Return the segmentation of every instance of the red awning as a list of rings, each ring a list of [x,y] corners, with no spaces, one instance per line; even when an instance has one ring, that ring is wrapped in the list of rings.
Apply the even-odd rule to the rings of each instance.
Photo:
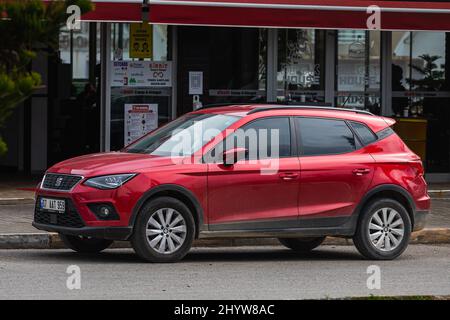
[[[368,13],[369,6],[378,6],[381,13],[381,30],[431,30],[450,31],[450,3],[440,2],[432,2],[357,0],[150,0],[150,22],[165,24],[229,26],[322,28],[337,29],[367,29],[367,19],[373,12]]]
[[[377,0],[149,0],[150,6],[150,13],[149,18],[151,23],[160,24],[195,25],[231,26],[272,27],[305,28],[347,29],[367,29],[367,20],[374,12],[368,12],[369,6],[377,6],[381,13],[381,30],[419,30],[450,31],[450,2],[424,1]],[[82,21],[142,22],[142,0],[93,0],[95,6],[94,10],[82,16]]]
[[[86,21],[116,22],[142,22],[142,0],[93,0],[94,6],[93,10],[85,14],[81,18],[81,20]]]

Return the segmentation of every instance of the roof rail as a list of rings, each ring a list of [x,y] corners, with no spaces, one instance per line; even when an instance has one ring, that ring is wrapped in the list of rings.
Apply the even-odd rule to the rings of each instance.
[[[200,108],[195,110],[196,111],[215,107],[230,106],[257,105],[255,106],[261,105],[248,112],[248,114],[272,110],[281,109],[314,109],[336,111],[340,111],[351,112],[368,115],[373,115],[371,112],[363,110],[344,108],[333,107],[331,103],[317,102],[276,102],[272,103],[260,102],[250,102],[246,103],[219,103],[206,105]]]
[[[328,103],[318,102],[311,102],[307,103],[293,102],[295,101],[289,102],[290,101],[286,102],[257,102],[235,103],[231,102],[227,103],[217,103],[205,105],[202,107],[195,110],[195,111],[205,109],[216,107],[233,106],[238,106],[255,105],[255,106],[259,105],[268,107],[275,106],[280,106],[278,107],[287,106],[311,106],[332,107],[332,104]]]
[[[373,115],[371,112],[363,110],[345,108],[341,108],[329,106],[318,106],[317,103],[304,103],[306,104],[288,105],[282,106],[276,105],[264,107],[256,108],[247,113],[249,114],[253,114],[254,113],[272,110],[283,109],[314,109],[334,111],[340,111],[351,112],[368,115]]]

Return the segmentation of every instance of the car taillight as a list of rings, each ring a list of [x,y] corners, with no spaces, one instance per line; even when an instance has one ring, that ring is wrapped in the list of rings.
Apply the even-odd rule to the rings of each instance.
[[[422,163],[422,161],[418,160],[420,161],[415,161],[411,163],[411,166],[414,171],[414,175],[417,177],[418,176],[423,176],[424,174],[424,169]]]

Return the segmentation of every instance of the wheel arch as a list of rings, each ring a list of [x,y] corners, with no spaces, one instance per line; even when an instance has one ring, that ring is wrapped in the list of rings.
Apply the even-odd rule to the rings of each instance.
[[[357,222],[361,217],[361,213],[365,206],[371,201],[377,198],[389,198],[397,201],[403,205],[407,211],[411,221],[412,229],[414,228],[414,218],[416,209],[414,201],[412,197],[408,191],[402,187],[397,185],[391,184],[384,185],[380,185],[375,187],[365,194],[360,203],[356,209],[356,213],[358,217]]]
[[[157,186],[149,190],[143,194],[134,207],[129,221],[129,226],[134,227],[135,222],[141,208],[149,201],[158,197],[166,196],[174,198],[184,203],[190,210],[193,216],[196,226],[195,238],[198,238],[200,229],[203,225],[204,218],[203,214],[203,210],[197,198],[192,192],[185,188],[181,186],[173,184],[166,184]]]

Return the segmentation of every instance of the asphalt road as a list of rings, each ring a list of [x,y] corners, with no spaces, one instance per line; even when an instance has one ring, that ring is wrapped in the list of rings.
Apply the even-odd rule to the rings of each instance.
[[[174,264],[146,264],[139,260],[130,249],[108,250],[99,255],[81,255],[65,250],[0,250],[0,299],[166,299],[284,299],[329,298],[376,295],[450,295],[450,246],[431,246],[415,245],[410,247],[400,259],[393,261],[376,262],[362,260],[353,247],[321,247],[308,256],[300,256],[286,249],[273,247],[209,248],[193,249],[184,261]],[[66,271],[69,265],[78,265],[81,271],[81,290],[68,290],[66,284],[68,275]],[[371,265],[379,265],[381,273],[381,289],[368,290],[367,285],[367,268]]]

